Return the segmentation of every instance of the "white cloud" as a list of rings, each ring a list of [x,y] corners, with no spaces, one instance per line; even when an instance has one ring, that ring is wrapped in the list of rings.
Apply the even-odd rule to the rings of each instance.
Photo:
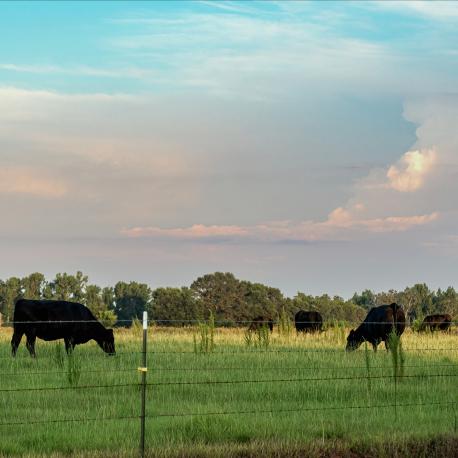
[[[119,35],[109,40],[108,44],[121,53],[135,54],[154,61],[159,68],[167,68],[168,83],[178,87],[207,89],[215,95],[224,96],[243,93],[245,97],[260,98],[274,98],[287,93],[292,84],[303,89],[313,84],[329,90],[329,83],[334,88],[336,80],[359,90],[375,80],[379,91],[388,79],[384,75],[396,73],[397,59],[393,59],[393,52],[384,43],[340,35],[333,27],[315,20],[294,20],[292,15],[279,9],[274,15],[259,11],[257,15],[188,13],[170,18],[134,16],[114,20],[120,27]],[[139,24],[137,33],[123,32],[122,24]],[[233,6],[223,2],[225,8]]]
[[[428,173],[430,173],[437,159],[437,153],[433,150],[426,150],[420,151],[419,150],[406,152],[397,164],[390,166],[387,172],[387,177],[389,182],[389,186],[394,189],[401,192],[413,192],[420,188],[423,184]]]
[[[447,20],[453,20],[458,18],[458,4],[453,1],[437,1],[439,0],[432,1],[428,0],[424,1],[417,0],[397,1],[390,1],[382,0],[371,3],[379,8],[391,10],[398,12],[419,15],[432,19]]]
[[[128,78],[141,79],[154,77],[158,73],[151,70],[133,67],[107,68],[100,68],[83,65],[62,66],[58,65],[17,64],[11,63],[2,63],[0,66],[0,70],[4,70],[21,73],[42,74],[50,75],[51,74],[57,74],[77,76],[99,77],[112,78]]]

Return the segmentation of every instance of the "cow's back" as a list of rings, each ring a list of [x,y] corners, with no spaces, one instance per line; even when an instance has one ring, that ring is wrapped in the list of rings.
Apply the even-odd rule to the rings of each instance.
[[[427,327],[432,331],[436,329],[444,330],[448,330],[452,323],[452,319],[451,315],[447,314],[432,314],[434,315],[429,315],[425,317],[423,322],[420,328],[423,332]]]
[[[295,318],[295,322],[296,330],[300,331],[313,330],[321,330],[323,321],[320,313],[316,311],[307,311],[301,310],[296,313]]]
[[[58,321],[62,322],[73,321],[93,321],[95,318],[88,308],[81,304],[74,302],[65,301],[43,300],[19,299],[15,304],[14,319],[15,322],[39,322]]]
[[[362,325],[364,333],[371,336],[385,339],[391,331],[394,325],[397,335],[401,335],[405,329],[405,314],[402,308],[395,303],[388,305],[383,305],[372,308],[366,317]]]

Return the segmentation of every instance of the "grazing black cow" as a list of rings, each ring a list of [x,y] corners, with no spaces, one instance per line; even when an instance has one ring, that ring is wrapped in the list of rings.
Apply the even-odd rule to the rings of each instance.
[[[421,325],[420,326],[419,331],[424,331],[428,330],[432,332],[436,330],[448,331],[452,323],[452,319],[451,315],[447,314],[432,314],[434,315],[429,315],[425,317]]]
[[[316,311],[305,311],[301,310],[296,313],[295,318],[295,326],[297,332],[306,332],[304,333],[322,331],[323,324],[323,320],[321,314]]]
[[[254,318],[250,325],[248,329],[248,331],[256,331],[262,329],[263,327],[267,327],[272,333],[273,329],[273,320],[271,319],[266,318],[262,316],[257,316],[259,317]]]
[[[390,333],[394,330],[399,337],[405,330],[405,315],[403,309],[395,303],[388,305],[382,305],[371,309],[364,321],[356,330],[351,330],[347,340],[346,351],[356,350],[364,341],[371,343],[375,352],[380,341],[385,341],[385,346],[388,351],[389,343],[388,341]]]
[[[14,332],[11,342],[13,356],[15,356],[17,349],[24,334],[27,338],[26,346],[31,356],[35,358],[35,343],[36,337],[49,341],[60,339],[64,339],[67,353],[71,352],[76,345],[85,343],[92,339],[107,353],[111,355],[115,355],[115,347],[113,329],[107,329],[100,323],[96,319],[89,309],[82,304],[64,301],[44,300],[33,300],[21,299],[16,302],[14,314]]]

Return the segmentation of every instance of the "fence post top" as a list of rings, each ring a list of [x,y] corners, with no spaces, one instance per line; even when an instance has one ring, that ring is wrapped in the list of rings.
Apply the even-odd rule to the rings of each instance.
[[[147,328],[148,315],[147,311],[144,311],[143,314],[143,329],[146,330]]]

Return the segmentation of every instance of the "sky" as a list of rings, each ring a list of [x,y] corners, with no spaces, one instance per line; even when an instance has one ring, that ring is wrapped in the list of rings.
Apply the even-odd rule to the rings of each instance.
[[[188,285],[199,276],[216,271],[233,272],[237,277],[278,287],[287,295],[328,293],[349,297],[356,291],[398,289],[423,281],[434,288],[458,285],[458,2],[275,2],[198,1],[194,2],[33,2],[0,2],[0,279],[41,271],[50,279],[58,272],[84,271],[95,284],[111,285],[120,280],[147,282],[151,287]]]

